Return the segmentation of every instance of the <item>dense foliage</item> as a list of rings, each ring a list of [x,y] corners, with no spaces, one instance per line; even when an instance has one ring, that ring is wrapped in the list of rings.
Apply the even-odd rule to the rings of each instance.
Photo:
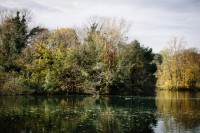
[[[154,55],[151,49],[141,46],[137,40],[127,44],[125,32],[127,27],[125,21],[107,18],[101,18],[97,21],[93,22],[84,30],[81,30],[86,34],[78,34],[78,31],[70,28],[63,28],[51,31],[47,29],[38,27],[30,29],[26,20],[26,16],[17,11],[16,15],[12,15],[3,19],[0,25],[0,75],[0,90],[1,94],[20,94],[24,93],[45,94],[65,93],[74,94],[98,94],[131,95],[150,95],[154,93],[155,84],[156,82],[155,73],[157,69],[154,59]]]
[[[27,19],[28,19],[27,13],[22,11],[17,11],[14,13],[5,15],[1,12],[0,35],[0,93],[5,95],[22,94],[28,93],[33,94],[88,94],[127,95],[150,95],[154,94],[157,77],[158,79],[157,85],[160,87],[173,88],[199,88],[200,70],[199,54],[197,49],[186,49],[182,47],[182,41],[178,42],[176,38],[170,42],[170,48],[164,50],[159,54],[154,54],[151,48],[147,48],[143,46],[136,40],[129,43],[127,40],[126,32],[129,27],[124,20],[115,19],[103,17],[94,19],[89,25],[84,28],[78,29],[66,28],[62,28],[54,30],[49,30],[41,27],[29,28]],[[156,73],[158,66],[158,72]]]
[[[184,41],[180,39],[174,38],[168,43],[170,44],[170,48],[164,49],[166,50],[161,51],[163,62],[161,66],[160,65],[158,71],[157,76],[159,77],[157,82],[159,87],[170,89],[185,89],[190,90],[199,89],[200,87],[200,55],[197,48],[184,48]]]

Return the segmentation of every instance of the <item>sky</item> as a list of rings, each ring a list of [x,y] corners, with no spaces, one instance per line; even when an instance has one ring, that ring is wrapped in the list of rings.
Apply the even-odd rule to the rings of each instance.
[[[51,29],[54,29],[63,27],[67,28],[68,27],[80,26],[84,25],[91,16],[113,17],[125,19],[127,21],[132,24],[128,36],[130,41],[136,39],[144,46],[152,48],[154,52],[158,52],[167,47],[168,47],[168,42],[172,37],[183,38],[186,43],[186,47],[195,47],[200,49],[200,0],[0,0],[0,9],[11,8],[25,8],[30,9],[34,16],[33,25],[41,25]]]

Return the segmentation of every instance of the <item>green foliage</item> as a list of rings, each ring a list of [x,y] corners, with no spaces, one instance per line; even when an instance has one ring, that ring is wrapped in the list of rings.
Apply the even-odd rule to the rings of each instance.
[[[28,33],[27,29],[27,25],[26,21],[25,16],[20,17],[20,13],[18,10],[15,17],[5,20],[3,24],[1,26],[1,33],[2,45],[3,51],[5,56],[14,56],[16,54],[20,53],[23,47],[24,48],[27,44],[27,31]]]
[[[153,63],[154,58],[154,54],[153,54],[151,49],[141,46],[139,42],[137,41],[133,41],[133,42],[124,46],[122,55],[123,57],[120,65],[118,65],[118,70],[116,75],[120,75],[116,77],[115,82],[112,93],[121,93],[136,95],[134,94],[145,95],[150,95],[154,94],[154,92],[156,80],[154,73],[156,72],[157,68],[155,63]],[[119,92],[116,92],[116,87]]]
[[[106,19],[107,24],[99,23],[94,23],[88,27],[83,40],[80,40],[81,36],[73,29],[65,28],[50,31],[44,28],[36,27],[32,29],[28,33],[28,28],[25,16],[20,16],[20,12],[17,12],[16,16],[5,21],[0,27],[7,28],[6,32],[1,31],[1,64],[0,75],[4,75],[11,71],[17,72],[17,76],[20,77],[20,84],[13,84],[14,86],[18,86],[22,85],[29,89],[31,93],[40,94],[53,94],[57,93],[78,94],[99,94],[122,95],[150,95],[154,93],[156,79],[154,74],[157,70],[156,63],[152,49],[146,48],[140,45],[139,41],[134,41],[130,43],[126,43],[125,28],[124,21],[119,21],[119,25],[116,20]],[[5,85],[6,90],[15,90],[16,88],[9,85],[14,81],[1,78],[1,84]],[[157,63],[161,60],[158,56]]]
[[[16,17],[11,18],[4,21],[4,22],[0,27],[0,32],[1,46],[0,44],[1,50],[1,61],[0,59],[1,66],[5,68],[5,71],[12,71],[12,70],[16,71],[20,71],[20,67],[17,64],[16,60],[18,57],[18,55],[21,51],[26,45],[27,35],[27,26],[25,18],[25,16],[22,17],[22,19],[19,15],[19,13],[17,10]]]
[[[17,76],[19,75],[15,72],[11,72],[13,73],[7,73],[3,76],[5,76],[4,79],[4,84],[2,84],[2,88],[0,88],[0,95],[15,95],[26,94],[30,93],[30,91],[26,89],[24,85],[23,84],[23,78]]]
[[[19,81],[14,79],[18,79],[18,77],[24,78],[26,77],[22,76],[23,73],[26,65],[30,65],[28,64],[24,64],[27,63],[23,60],[28,60],[25,58],[32,58],[31,56],[27,55],[23,55],[23,51],[27,46],[29,42],[28,40],[32,40],[31,38],[35,35],[37,35],[34,33],[38,32],[39,28],[34,28],[34,32],[32,29],[30,33],[28,31],[28,25],[26,20],[27,18],[26,13],[23,13],[26,15],[21,15],[19,11],[17,11],[15,16],[13,15],[3,18],[3,15],[1,18],[2,20],[0,24],[0,76],[1,74],[0,83],[1,88],[3,88],[3,91],[8,92],[7,94],[12,93],[21,94],[21,93],[18,89],[20,90],[21,82],[22,82],[20,79],[20,85],[14,81],[18,82]],[[15,73],[17,72],[16,76],[14,77],[10,74],[14,72]],[[11,78],[5,78],[6,76]],[[22,79],[23,81],[26,79]]]
[[[75,47],[70,45],[66,44],[66,39],[68,38],[62,38],[65,40],[59,39],[58,43],[58,38],[54,36],[57,36],[61,31],[59,30],[56,31],[51,32],[53,33],[46,34],[46,37],[42,39],[39,38],[35,44],[35,45],[28,47],[25,49],[23,54],[27,60],[26,60],[25,64],[27,64],[25,69],[24,74],[26,77],[26,82],[27,87],[33,89],[34,93],[58,93],[62,92],[69,93],[76,93],[78,92],[74,91],[74,86],[78,86],[78,80],[76,83],[76,77],[79,73],[79,71],[75,68],[77,68],[74,57],[75,56],[74,54],[76,51]],[[62,28],[62,31],[68,32],[71,34],[71,30],[63,30]],[[30,52],[30,49],[34,51],[30,56],[30,53],[26,53],[26,52]]]

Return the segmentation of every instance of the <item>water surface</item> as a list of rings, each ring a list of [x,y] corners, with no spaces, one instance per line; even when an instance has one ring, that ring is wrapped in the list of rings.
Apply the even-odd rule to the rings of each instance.
[[[181,132],[200,132],[200,93],[178,92],[173,92],[159,91],[156,98],[138,97],[120,97],[114,96],[108,97],[98,96],[100,97],[84,96],[19,96],[15,97],[7,96],[0,97],[0,132],[4,133],[9,132],[70,132],[68,133],[79,132],[93,133],[98,132],[111,133],[146,132],[144,133],[153,132]]]

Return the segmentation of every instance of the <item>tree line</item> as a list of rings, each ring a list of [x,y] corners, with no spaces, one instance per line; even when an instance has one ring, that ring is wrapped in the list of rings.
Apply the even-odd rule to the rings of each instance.
[[[61,28],[52,30],[39,26],[31,28],[29,25],[30,14],[28,10],[22,10],[16,11],[4,10],[0,12],[1,17],[0,28],[0,93],[5,95],[26,94],[94,94],[117,95],[150,95],[154,94],[156,85],[157,78],[158,78],[159,83],[174,81],[174,79],[170,79],[170,75],[177,80],[184,78],[179,75],[183,76],[182,70],[178,69],[178,68],[179,54],[176,59],[175,55],[168,53],[171,57],[165,56],[165,52],[158,54],[153,53],[151,48],[146,47],[142,45],[136,40],[129,42],[127,40],[127,32],[129,28],[129,24],[125,20],[105,17],[95,17],[90,20],[87,26],[79,28]],[[193,79],[198,79],[199,65],[195,60],[197,57],[199,62],[199,53],[197,51],[194,61],[197,65],[191,68],[191,72],[196,74]],[[182,82],[175,82],[169,82],[168,85],[182,87]],[[190,85],[196,85],[198,81],[193,81],[190,76]],[[169,65],[175,67],[174,71],[167,72],[169,69]],[[167,62],[170,58],[175,58],[174,64]],[[189,55],[193,56],[191,52],[187,50],[184,52],[189,53],[188,60],[192,61]],[[188,77],[184,76],[185,81],[184,82],[187,88]],[[189,68],[186,66],[193,62],[187,62],[183,68]],[[189,70],[184,69],[187,73]],[[164,79],[169,76],[168,80]],[[175,71],[177,75],[173,75]],[[159,69],[157,73],[155,72]]]

